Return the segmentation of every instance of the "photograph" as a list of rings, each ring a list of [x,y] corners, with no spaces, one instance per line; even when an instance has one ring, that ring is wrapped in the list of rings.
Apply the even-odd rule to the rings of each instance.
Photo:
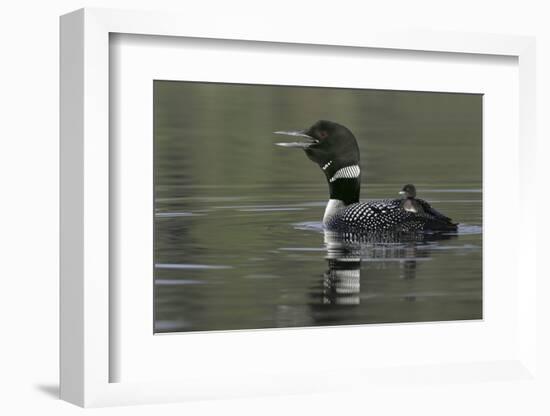
[[[454,321],[483,320],[483,175],[483,94],[442,92],[153,80],[153,140],[154,204],[152,215],[154,234],[154,301],[153,333],[167,333]]]

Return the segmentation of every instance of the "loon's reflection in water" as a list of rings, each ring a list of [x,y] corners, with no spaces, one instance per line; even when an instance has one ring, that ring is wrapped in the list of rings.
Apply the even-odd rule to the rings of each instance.
[[[344,314],[346,307],[358,306],[361,302],[361,298],[369,298],[368,287],[369,271],[375,272],[397,265],[400,279],[410,280],[415,279],[419,264],[431,259],[431,243],[442,240],[456,239],[456,234],[426,234],[420,233],[392,235],[365,235],[324,231],[324,239],[328,269],[323,273],[321,281],[311,288],[311,304],[312,316],[316,324],[328,324],[327,318],[322,311],[333,310],[335,306],[341,306]],[[411,302],[416,300],[416,296],[412,294],[402,295],[402,300]],[[362,292],[362,282],[364,288]]]
[[[352,244],[347,243],[336,234],[329,232],[325,232],[325,242],[327,250],[327,254],[328,270],[323,274],[322,289],[322,304],[328,304],[351,305],[360,303],[360,283],[361,253],[354,249]]]

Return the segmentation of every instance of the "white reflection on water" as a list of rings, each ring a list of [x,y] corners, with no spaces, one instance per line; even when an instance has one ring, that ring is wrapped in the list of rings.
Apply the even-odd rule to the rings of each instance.
[[[267,212],[274,211],[272,212],[283,211],[300,211],[304,210],[304,208],[292,207],[282,207],[280,208],[255,208],[239,209],[239,211],[244,212]]]
[[[154,215],[158,218],[165,218],[182,217],[195,216],[206,215],[203,213],[183,212],[160,212],[162,213],[157,213]]]
[[[220,265],[216,265],[194,264],[155,264],[155,269],[175,269],[198,270],[206,270],[227,269],[231,269],[233,266]]]
[[[190,285],[201,284],[205,284],[205,282],[197,280],[183,279],[156,279],[155,281],[155,285]]]

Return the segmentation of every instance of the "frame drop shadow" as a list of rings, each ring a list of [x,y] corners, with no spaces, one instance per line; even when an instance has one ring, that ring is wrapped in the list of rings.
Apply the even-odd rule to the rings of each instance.
[[[52,397],[50,398],[59,399],[59,395],[60,393],[58,384],[40,384],[35,386],[36,389],[46,395]]]

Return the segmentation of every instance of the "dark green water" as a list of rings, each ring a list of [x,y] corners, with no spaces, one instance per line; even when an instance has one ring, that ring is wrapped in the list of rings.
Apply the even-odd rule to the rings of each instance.
[[[155,196],[155,332],[169,332],[401,322],[481,319],[482,313],[482,99],[481,95],[260,86],[154,81]],[[273,146],[282,137],[273,135],[272,131],[305,128],[320,118],[344,124],[354,132],[361,148],[362,200],[395,197],[405,183],[415,183],[419,197],[428,200],[433,206],[461,224],[457,233],[436,241],[348,242],[322,232],[320,223],[329,194],[322,172],[306,158],[302,150]]]

